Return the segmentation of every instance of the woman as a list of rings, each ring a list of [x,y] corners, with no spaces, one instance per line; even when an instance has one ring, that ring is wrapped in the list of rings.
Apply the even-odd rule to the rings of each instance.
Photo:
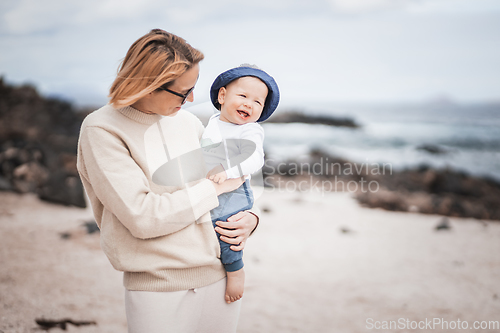
[[[210,210],[218,206],[217,195],[234,190],[243,182],[239,179],[217,184],[203,177],[205,171],[197,161],[196,152],[200,149],[199,140],[205,128],[194,115],[179,109],[187,101],[193,102],[193,90],[199,75],[199,62],[205,57],[181,38],[156,28],[137,40],[129,49],[110,91],[110,103],[87,116],[83,122],[79,138],[77,167],[92,206],[96,221],[101,231],[101,246],[114,268],[124,272],[125,302],[129,332],[235,332],[241,302],[226,304],[224,300],[225,284],[225,271],[218,257],[220,253],[218,241],[210,220]],[[257,215],[247,212],[240,212],[221,225],[232,229],[216,228],[224,241],[233,244],[233,250],[242,250],[246,240],[258,223]]]

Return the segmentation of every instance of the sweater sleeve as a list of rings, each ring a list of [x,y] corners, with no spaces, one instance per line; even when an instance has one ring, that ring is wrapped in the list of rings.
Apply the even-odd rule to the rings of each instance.
[[[151,191],[148,180],[143,170],[134,160],[125,144],[120,138],[100,127],[85,127],[80,136],[79,149],[85,170],[80,170],[91,185],[95,194],[104,207],[117,217],[120,222],[129,230],[134,237],[144,239],[167,235],[180,230],[193,223],[203,215],[219,205],[215,189],[209,180],[203,180],[193,186],[170,193],[157,194]]]
[[[227,178],[238,178],[242,176],[252,174],[258,171],[264,164],[264,153],[263,149],[264,133],[263,127],[257,124],[252,124],[253,126],[248,126],[242,133],[239,142],[241,142],[240,151],[240,155],[236,158],[231,158],[232,167],[226,170]],[[240,166],[241,168],[242,174],[240,174]]]

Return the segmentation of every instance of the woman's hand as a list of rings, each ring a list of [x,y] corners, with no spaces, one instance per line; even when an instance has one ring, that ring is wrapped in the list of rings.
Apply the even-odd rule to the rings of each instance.
[[[244,183],[245,179],[244,177],[239,177],[241,178],[229,179],[225,180],[222,184],[215,183],[215,182],[212,183],[215,188],[217,196],[223,193],[230,192],[236,189],[242,185]]]
[[[258,224],[258,218],[253,214],[247,211],[242,211],[228,218],[228,222],[218,221],[216,223],[217,227],[215,229],[221,236],[221,240],[229,244],[235,244],[229,247],[234,251],[240,251],[244,249],[246,241],[252,232]]]

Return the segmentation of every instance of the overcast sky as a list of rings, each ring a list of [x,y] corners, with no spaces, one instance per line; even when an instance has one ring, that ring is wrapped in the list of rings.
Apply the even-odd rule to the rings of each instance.
[[[500,0],[257,0],[245,1],[223,0],[185,0],[181,1],[149,0],[91,0],[79,1],[57,0],[2,0],[0,4],[0,73],[9,83],[34,83],[44,94],[62,96],[83,105],[103,104],[119,63],[132,43],[153,28],[160,28],[177,34],[205,53],[199,82],[195,91],[196,103],[207,101],[210,84],[220,72],[243,63],[257,64],[276,78],[282,93],[282,105],[306,105],[310,103],[349,102],[383,102],[422,101],[445,95],[462,102],[500,101]]]

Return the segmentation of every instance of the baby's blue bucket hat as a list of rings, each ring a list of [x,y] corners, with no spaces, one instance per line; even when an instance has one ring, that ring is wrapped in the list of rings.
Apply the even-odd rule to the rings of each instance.
[[[279,103],[280,96],[279,89],[274,79],[268,74],[262,70],[250,67],[241,66],[243,67],[239,67],[233,68],[222,73],[216,78],[211,87],[210,92],[211,101],[214,106],[219,109],[220,106],[218,102],[218,94],[221,87],[225,87],[231,82],[241,77],[250,76],[258,78],[265,83],[268,88],[268,93],[262,113],[257,122],[262,122],[269,118],[276,109]]]

